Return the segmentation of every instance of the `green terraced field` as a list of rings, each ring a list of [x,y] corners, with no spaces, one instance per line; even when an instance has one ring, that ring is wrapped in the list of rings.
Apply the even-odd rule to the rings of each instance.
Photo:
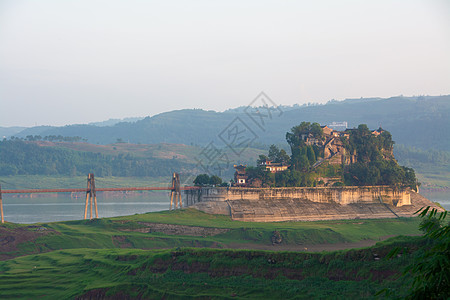
[[[82,299],[127,299],[127,297],[149,299],[180,299],[192,297],[203,299],[248,299],[365,298],[371,298],[379,289],[388,288],[395,290],[397,295],[404,294],[410,283],[395,280],[401,269],[411,262],[421,241],[420,237],[397,237],[377,244],[371,248],[329,252],[306,253],[303,246],[320,245],[347,245],[354,248],[353,243],[384,240],[386,236],[419,235],[417,218],[307,222],[255,223],[233,221],[227,216],[211,215],[192,209],[185,209],[111,218],[73,221],[29,225],[8,223],[0,224],[0,299],[72,299],[84,295]],[[396,245],[401,245],[404,253],[392,260],[382,259]],[[275,231],[282,239],[272,246]],[[273,249],[278,251],[264,251],[256,249]],[[234,250],[229,248],[246,248],[247,250]]]
[[[117,248],[134,248],[145,249],[183,247],[203,247],[226,248],[240,248],[259,249],[263,246],[268,250],[272,245],[272,238],[275,231],[279,233],[281,241],[277,246],[277,250],[281,250],[285,247],[296,246],[299,250],[303,246],[322,244],[353,243],[370,240],[375,241],[384,240],[387,236],[408,235],[417,235],[421,233],[418,229],[419,220],[415,218],[383,219],[367,220],[351,220],[304,222],[256,223],[232,221],[228,216],[211,215],[192,209],[179,210],[158,212],[120,217],[89,220],[70,221],[28,225],[8,224],[0,226],[2,236],[24,236],[29,238],[18,239],[16,248],[2,249],[1,255],[5,258],[63,249],[86,248],[98,249]],[[167,228],[161,223],[172,225]],[[159,225],[155,229],[154,224]]]
[[[133,298],[156,299],[182,299],[191,297],[205,299],[297,299],[318,298],[341,299],[349,297],[362,298],[373,298],[375,293],[384,287],[395,290],[396,296],[401,297],[406,291],[411,279],[396,280],[400,270],[411,261],[414,255],[410,253],[414,246],[414,237],[396,242],[385,242],[374,248],[317,254],[293,252],[245,251],[182,248],[173,250],[106,249],[102,250],[86,249],[63,250],[42,254],[22,257],[0,263],[0,291],[3,299],[31,298],[48,299],[72,299],[82,295],[89,299],[100,299],[105,296],[114,299]],[[394,244],[403,246],[403,255],[392,260],[382,259]]]

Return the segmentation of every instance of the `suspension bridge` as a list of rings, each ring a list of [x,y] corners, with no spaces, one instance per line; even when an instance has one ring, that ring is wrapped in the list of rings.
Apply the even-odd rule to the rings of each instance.
[[[46,193],[75,193],[77,192],[86,193],[86,197],[84,215],[84,219],[87,219],[89,214],[89,219],[94,219],[93,210],[95,208],[95,218],[98,218],[97,196],[96,192],[127,191],[170,191],[170,205],[169,209],[172,209],[182,208],[183,204],[182,203],[181,191],[190,190],[196,190],[200,187],[192,186],[181,186],[180,181],[179,173],[173,173],[171,186],[165,187],[99,187],[101,188],[96,187],[94,173],[89,173],[87,179],[87,188],[66,188],[44,189],[14,189],[2,190],[1,185],[0,186],[0,206],[1,222],[4,223],[4,218],[2,194],[23,194]]]

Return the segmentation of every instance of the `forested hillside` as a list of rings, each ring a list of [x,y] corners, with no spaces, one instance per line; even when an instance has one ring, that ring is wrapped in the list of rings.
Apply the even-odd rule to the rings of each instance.
[[[68,176],[85,175],[92,172],[97,176],[144,177],[172,176],[172,172],[187,174],[205,173],[205,169],[198,163],[202,158],[201,152],[205,149],[200,147],[177,144],[156,144],[142,145],[123,143],[107,145],[96,145],[83,142],[26,141],[18,139],[0,141],[0,176],[21,175],[63,175]],[[221,176],[226,180],[232,178],[234,172],[233,163],[255,164],[255,159],[263,150],[248,148],[237,157],[229,150],[221,149],[229,160],[223,162],[221,171],[211,168],[211,172]]]
[[[450,151],[438,150],[431,149],[425,150],[413,147],[408,147],[404,145],[396,145],[394,151],[396,159],[403,165],[413,168],[419,176],[419,179],[422,183],[422,187],[442,188],[446,189],[450,188]]]
[[[49,127],[45,126],[26,129],[15,136],[24,137],[31,135],[49,136],[47,135],[79,136],[91,143],[109,144],[121,140],[132,143],[153,144],[162,142],[204,146],[213,141],[217,142],[220,146],[226,146],[219,137],[224,130],[228,129],[237,116],[247,127],[257,139],[252,143],[268,145],[284,143],[284,133],[302,121],[317,122],[321,124],[329,124],[334,121],[346,121],[351,129],[359,124],[367,124],[369,128],[383,127],[391,132],[397,143],[424,149],[438,149],[443,150],[450,149],[450,131],[445,129],[450,128],[450,95],[433,97],[395,97],[387,99],[376,98],[366,99],[354,99],[342,101],[331,101],[324,105],[317,105],[286,108],[280,107],[284,112],[280,115],[279,111],[268,111],[261,107],[259,116],[254,114],[250,115],[245,114],[245,108],[230,110],[222,113],[197,109],[182,110],[167,112],[132,123],[122,122],[111,126],[75,125],[60,127]]]
[[[0,143],[0,176],[11,175],[65,175],[69,176],[84,175],[92,172],[99,176],[118,176],[127,177],[132,176],[137,177],[144,176],[148,177],[165,176],[169,176],[174,172],[180,172],[192,170],[195,165],[175,158],[169,159],[147,158],[137,157],[130,154],[125,155],[123,154],[111,155],[99,153],[83,151],[76,151],[68,149],[55,147],[42,147],[33,142],[15,141],[4,141]]]

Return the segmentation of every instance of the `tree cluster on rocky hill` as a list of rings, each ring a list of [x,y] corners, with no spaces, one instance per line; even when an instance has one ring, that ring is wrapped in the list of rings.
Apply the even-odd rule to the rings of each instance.
[[[316,123],[302,122],[301,124],[292,128],[290,132],[286,133],[286,138],[291,150],[291,155],[289,159],[279,154],[284,152],[273,145],[271,146],[268,156],[260,155],[256,168],[248,167],[247,172],[250,184],[256,185],[281,187],[286,186],[294,186],[355,185],[359,186],[378,185],[388,185],[398,187],[403,187],[407,186],[415,189],[417,185],[415,173],[413,169],[399,165],[393,156],[393,142],[391,133],[382,129],[372,131],[363,123],[355,129],[338,132]],[[279,172],[270,172],[262,162],[267,159],[291,164],[287,170]],[[324,127],[328,130],[327,134],[323,132]],[[333,148],[329,145],[333,143]]]

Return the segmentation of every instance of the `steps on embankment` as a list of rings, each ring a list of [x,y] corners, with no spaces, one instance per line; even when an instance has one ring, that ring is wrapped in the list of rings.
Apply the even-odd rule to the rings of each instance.
[[[238,199],[222,201],[209,201],[196,203],[193,207],[198,209],[207,213],[229,215],[233,220],[257,222],[298,221],[335,220],[344,219],[373,219],[407,217],[412,217],[416,211],[425,206],[430,206],[441,211],[441,208],[426,198],[414,192],[411,192],[411,205],[395,206],[381,202],[340,204],[335,202],[321,203],[299,198],[256,199]]]
[[[401,217],[408,217],[417,216],[416,212],[423,207],[425,207],[429,206],[438,210],[439,212],[444,211],[444,209],[428,199],[421,195],[415,192],[411,191],[410,193],[411,205],[408,205],[399,207],[395,207],[395,212]]]
[[[310,221],[325,220],[348,219],[387,218],[397,218],[394,214],[382,204],[376,203],[342,205],[335,203],[318,203],[307,200],[299,199],[271,199],[269,200],[239,200],[227,201],[230,207],[231,215],[234,220],[258,222],[295,221]]]

